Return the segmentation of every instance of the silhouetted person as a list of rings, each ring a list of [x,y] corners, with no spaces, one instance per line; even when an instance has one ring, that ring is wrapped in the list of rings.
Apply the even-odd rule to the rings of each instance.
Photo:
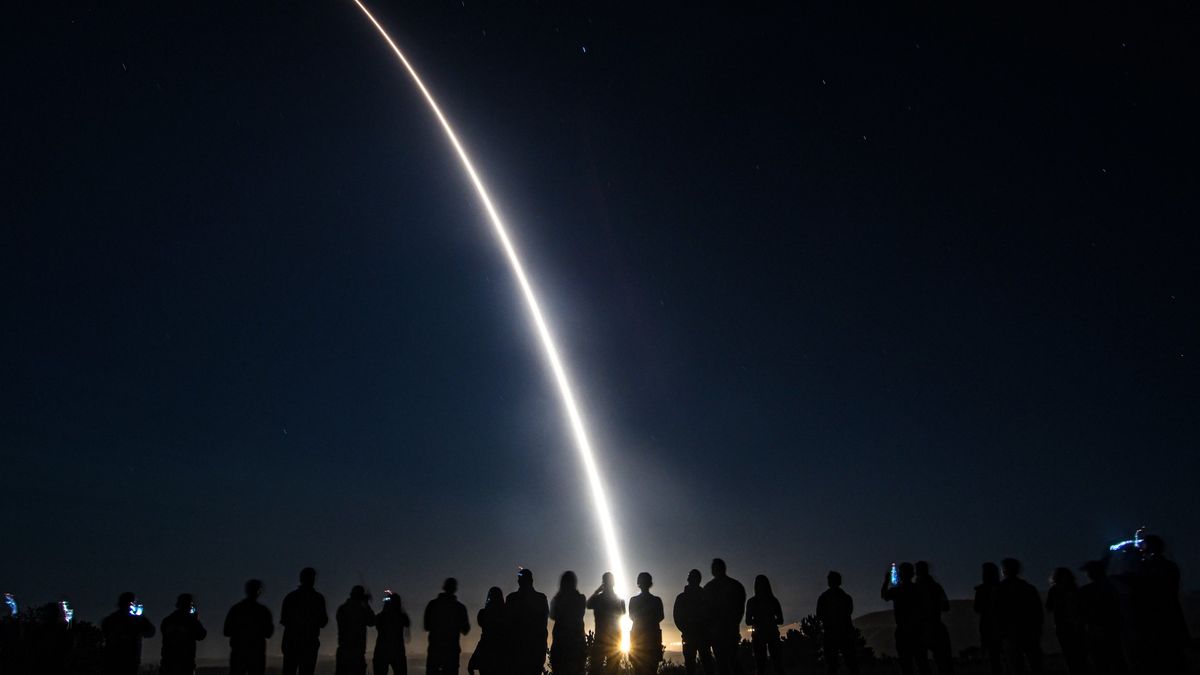
[[[1000,632],[1008,662],[1014,673],[1025,673],[1026,669],[1034,675],[1042,675],[1042,657],[1041,642],[1043,619],[1042,603],[1037,589],[1020,577],[1021,565],[1016,559],[1006,558],[1001,562],[1002,580],[997,586],[996,606]]]
[[[687,675],[696,675],[696,660],[699,659],[706,675],[715,675],[709,631],[713,623],[713,612],[707,593],[700,585],[702,577],[699,570],[694,569],[689,572],[684,590],[676,597],[673,609],[673,620],[681,634],[684,665]]]
[[[833,675],[838,671],[839,657],[844,660],[850,673],[854,675],[858,674],[856,634],[852,621],[854,607],[852,597],[841,588],[842,580],[841,574],[835,571],[830,571],[827,576],[828,589],[819,596],[816,611],[816,615],[822,625],[824,634],[824,656],[829,674]]]
[[[510,672],[514,675],[541,675],[546,660],[547,644],[547,627],[549,615],[548,601],[545,595],[534,589],[532,570],[522,568],[517,575],[518,589],[507,596],[505,605],[508,617],[508,628],[511,641],[511,650]]]
[[[776,675],[783,675],[782,646],[779,636],[778,628],[783,622],[781,605],[774,595],[768,578],[764,575],[757,575],[754,582],[754,595],[747,601],[745,615],[746,624],[752,628],[751,644],[758,675],[766,675],[768,658]]]
[[[376,616],[370,605],[370,597],[361,585],[354,585],[351,590],[348,599],[336,611],[337,637],[337,647],[335,659],[335,675],[366,675],[366,656],[367,628],[375,625]]]
[[[1082,566],[1090,581],[1079,589],[1079,605],[1080,617],[1092,672],[1098,675],[1125,675],[1128,671],[1125,659],[1120,600],[1117,589],[1107,577],[1105,561],[1091,561]]]
[[[263,583],[255,578],[244,583],[245,598],[233,606],[228,612],[223,625],[223,634],[230,640],[230,675],[264,675],[266,660],[266,642],[274,633],[273,617],[269,609],[259,603],[258,598],[263,590]]]
[[[741,623],[746,601],[746,594],[744,586],[736,580],[728,576],[725,562],[721,559],[717,558],[712,561],[711,568],[712,578],[704,587],[712,604],[713,618],[710,634],[717,670],[720,675],[741,674],[741,664],[736,652],[741,639]]]
[[[949,631],[942,620],[941,615],[950,609],[949,601],[944,589],[931,575],[927,561],[918,561],[915,566],[915,577],[914,584],[917,588],[920,599],[920,607],[921,641],[922,647],[932,653],[939,675],[949,675],[953,673],[954,665]]]
[[[1079,591],[1074,573],[1069,568],[1059,567],[1053,573],[1045,604],[1046,609],[1053,617],[1056,635],[1070,675],[1085,675],[1089,670],[1087,666],[1087,654],[1079,604]]]
[[[1137,625],[1139,659],[1147,671],[1169,675],[1184,672],[1186,660],[1185,651],[1190,638],[1179,597],[1180,585],[1180,571],[1177,564],[1165,557],[1165,544],[1161,537],[1149,534],[1143,539],[1141,563],[1138,568],[1133,589],[1134,618]]]
[[[315,669],[320,643],[320,630],[328,624],[328,616],[324,597],[315,590],[316,571],[310,567],[302,570],[300,574],[300,585],[285,596],[282,607],[280,623],[284,628],[282,640],[283,666],[282,675],[313,675]]]
[[[175,606],[176,610],[164,618],[160,625],[162,642],[161,647],[160,675],[192,675],[196,667],[196,642],[204,640],[207,636],[207,631],[201,623],[196,612],[192,594],[185,593],[178,596]]]
[[[617,594],[614,587],[614,576],[607,572],[602,575],[601,584],[586,601],[586,608],[593,610],[594,628],[594,639],[590,665],[593,675],[601,672],[614,673],[620,668],[620,619],[626,612],[625,602]]]
[[[914,582],[915,569],[911,563],[903,562],[898,567],[899,584],[892,586],[890,572],[885,576],[881,590],[881,596],[883,600],[892,602],[895,622],[895,639],[898,664],[903,675],[911,675],[914,671],[914,665],[924,675],[932,672],[926,656],[926,649],[921,639],[921,594]]]
[[[460,637],[468,634],[470,630],[469,620],[465,606],[456,599],[457,583],[456,578],[447,578],[443,584],[441,593],[425,607],[423,626],[429,634],[426,671],[427,675],[454,675],[458,672],[461,649],[460,644]]]
[[[586,597],[578,591],[578,582],[576,574],[572,571],[566,571],[561,575],[559,589],[550,602],[550,619],[554,621],[550,654],[551,671],[556,675],[582,675],[585,669],[586,655],[586,644],[584,628],[584,618],[586,610]]]
[[[1000,579],[999,567],[994,563],[985,561],[982,565],[982,583],[976,586],[973,604],[974,612],[979,616],[979,631],[981,646],[988,658],[992,675],[1004,675],[1004,658],[995,598]]]
[[[374,675],[388,675],[389,667],[394,675],[407,675],[407,663],[405,643],[410,625],[410,619],[404,609],[399,595],[387,590],[383,595],[381,611],[375,616],[375,624],[377,635],[372,661]]]
[[[0,671],[4,673],[30,673],[38,675],[65,675],[68,671],[68,655],[71,649],[72,637],[63,614],[61,607],[58,603],[47,603],[42,605],[26,608],[25,613],[20,622],[18,651],[14,663],[2,665],[9,667]]]
[[[632,623],[631,630],[630,657],[635,675],[655,675],[663,654],[662,634],[660,625],[665,616],[661,598],[651,594],[650,589],[653,584],[652,576],[646,572],[640,572],[637,578],[636,583],[641,592],[630,599],[628,607]]]
[[[468,672],[472,675],[500,675],[507,672],[510,648],[508,636],[508,617],[503,591],[498,587],[492,587],[488,590],[484,607],[477,613],[477,622],[481,632],[479,641],[468,664]]]
[[[155,629],[152,622],[140,614],[140,605],[136,603],[136,595],[131,592],[125,592],[119,595],[117,610],[103,619],[101,626],[105,642],[103,654],[103,672],[107,675],[136,675],[140,667],[141,659],[142,639],[155,636]]]
[[[23,667],[21,649],[21,627],[18,616],[19,609],[15,597],[10,593],[3,593],[3,604],[0,604],[0,673],[17,673]]]

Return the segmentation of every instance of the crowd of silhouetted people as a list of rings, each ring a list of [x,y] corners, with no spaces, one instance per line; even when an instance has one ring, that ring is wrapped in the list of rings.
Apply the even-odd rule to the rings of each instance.
[[[1163,541],[1152,534],[1083,567],[1089,582],[1080,588],[1070,568],[1057,568],[1043,604],[1039,591],[1021,577],[1021,564],[1013,558],[984,565],[974,599],[982,647],[994,673],[1042,673],[1043,616],[1049,612],[1069,674],[1183,673],[1188,633],[1179,599],[1179,568],[1163,555]],[[553,598],[535,590],[533,572],[521,568],[513,593],[492,586],[475,619],[481,633],[467,668],[471,675],[542,675],[548,658],[553,675],[614,675],[626,663],[635,675],[655,675],[663,658],[664,601],[652,593],[653,577],[645,571],[636,576],[637,594],[625,601],[618,593],[608,572],[589,596],[579,591],[575,572],[563,572]],[[741,675],[742,621],[751,631],[749,646],[758,675],[783,675],[783,645],[779,631],[786,619],[767,576],[757,575],[749,599],[743,584],[728,575],[725,562],[714,558],[706,584],[699,570],[691,570],[673,605],[672,618],[681,635],[683,663],[687,675]],[[882,583],[881,597],[894,605],[896,660],[901,673],[954,673],[955,662],[950,634],[941,617],[951,608],[946,592],[924,562],[894,564]],[[407,675],[406,641],[412,624],[398,594],[385,590],[378,612],[363,586],[355,585],[335,613],[337,633],[336,675],[366,675],[368,628],[377,631],[372,659],[373,675]],[[312,675],[317,665],[321,630],[330,622],[324,596],[316,590],[316,570],[304,568],[297,587],[284,597],[279,618],[283,675]],[[266,670],[267,642],[276,631],[273,613],[259,601],[263,583],[253,579],[244,583],[245,598],[228,609],[221,632],[229,641],[230,675],[261,675]],[[422,627],[428,635],[426,675],[457,675],[460,661],[460,639],[473,629],[465,605],[457,599],[457,580],[449,577],[423,611]],[[854,602],[842,588],[842,575],[832,570],[813,614],[820,627],[821,653],[827,671],[857,673],[861,638],[852,621]],[[135,675],[141,666],[142,640],[157,633],[132,592],[119,595],[116,611],[103,619],[101,671],[107,675]],[[161,621],[161,675],[191,675],[196,669],[196,645],[209,635],[196,613],[192,595],[179,594],[174,611]],[[54,667],[13,668],[10,660],[16,616],[5,617],[0,667],[10,672],[56,672]],[[622,645],[622,619],[630,620],[629,645]],[[587,609],[592,611],[594,631],[588,636],[584,622]],[[65,628],[70,630],[71,610],[63,601]],[[17,613],[14,599],[6,596],[12,615]]]
[[[982,581],[975,589],[973,608],[978,617],[980,642],[994,675],[1005,673],[1040,675],[1043,671],[1042,643],[1045,614],[1052,616],[1055,634],[1069,675],[1177,674],[1185,672],[1189,634],[1180,599],[1180,571],[1164,554],[1165,545],[1160,537],[1151,535],[1115,549],[1108,557],[1082,565],[1089,582],[1080,587],[1071,568],[1059,567],[1054,571],[1044,604],[1036,587],[1022,578],[1022,564],[1014,558],[982,564]],[[941,616],[951,608],[945,591],[931,574],[928,562],[897,564],[882,584],[881,597],[894,605],[896,656],[901,673],[931,673],[930,656],[939,675],[954,673],[954,660],[950,636]],[[830,673],[837,665],[830,662]]]

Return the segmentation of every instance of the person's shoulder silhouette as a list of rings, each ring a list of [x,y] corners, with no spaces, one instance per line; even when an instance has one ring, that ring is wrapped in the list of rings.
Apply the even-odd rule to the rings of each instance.
[[[307,567],[300,572],[300,585],[285,596],[281,610],[280,623],[284,627],[285,639],[292,638],[307,640],[317,640],[321,631],[328,623],[328,615],[324,596],[315,589],[316,575],[315,568]]]
[[[259,603],[258,599],[264,590],[261,580],[251,579],[244,584],[245,597],[229,609],[223,627],[223,634],[230,639],[231,647],[249,646],[261,644],[274,635],[274,621],[271,611],[265,606]]]
[[[551,599],[549,608],[550,614],[549,618],[555,622],[555,634],[566,633],[582,632],[583,628],[586,609],[586,598],[578,590],[578,579],[574,572],[568,570],[561,575],[559,589],[555,596]]]
[[[816,616],[821,622],[827,633],[840,634],[851,631],[853,627],[852,618],[854,605],[852,597],[842,589],[842,575],[836,571],[830,571],[827,575],[827,589],[818,598]]]
[[[104,638],[104,659],[110,671],[135,671],[141,660],[142,639],[155,636],[156,632],[154,625],[143,613],[142,605],[138,603],[135,593],[125,592],[118,597],[117,609],[102,620],[101,627]]]
[[[444,581],[441,593],[427,604],[424,616],[424,628],[430,635],[431,644],[440,641],[458,643],[458,636],[468,634],[470,627],[465,606],[456,599],[457,580],[452,577]]]

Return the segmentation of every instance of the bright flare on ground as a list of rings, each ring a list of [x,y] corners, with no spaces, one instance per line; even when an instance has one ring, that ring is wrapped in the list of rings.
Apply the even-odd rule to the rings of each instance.
[[[616,589],[628,596],[627,578],[616,535],[614,522],[593,451],[566,372],[563,366],[551,333],[542,313],[536,296],[508,233],[469,157],[443,113],[415,70],[390,36],[360,0],[354,0],[396,55],[424,97],[458,156],[465,171],[473,184],[508,260],[522,292],[558,388],[587,477]],[[622,622],[621,650],[628,651],[630,622],[627,617]]]

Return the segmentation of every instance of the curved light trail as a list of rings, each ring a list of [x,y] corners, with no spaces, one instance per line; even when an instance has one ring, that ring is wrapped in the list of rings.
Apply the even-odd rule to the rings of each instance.
[[[629,588],[611,511],[593,450],[567,374],[533,288],[505,226],[466,151],[433,97],[414,68],[380,23],[360,0],[353,0],[381,35],[404,67],[432,110],[476,190],[517,280],[538,333],[546,357],[558,388],[586,474],[615,584],[619,592],[627,594]],[[622,634],[623,648],[628,646],[628,622],[624,620]]]

